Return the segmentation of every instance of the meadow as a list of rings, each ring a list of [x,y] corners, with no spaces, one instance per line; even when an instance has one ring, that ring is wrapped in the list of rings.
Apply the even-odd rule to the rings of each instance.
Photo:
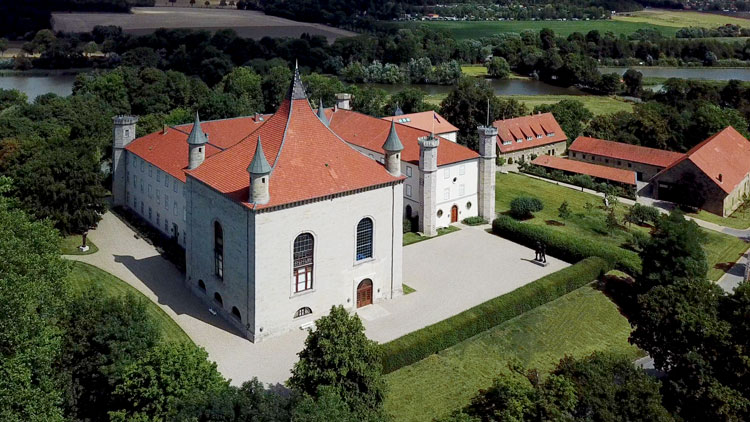
[[[750,20],[737,17],[707,13],[687,11],[656,9],[648,9],[640,11],[620,14],[613,16],[612,20],[616,22],[629,23],[637,23],[660,26],[679,28],[692,26],[712,28],[727,24],[732,24],[744,27],[750,27]]]
[[[509,96],[501,95],[500,98],[513,98],[527,105],[530,111],[537,105],[544,104],[552,104],[564,100],[574,100],[581,101],[594,115],[607,114],[613,113],[619,111],[632,111],[633,104],[625,101],[617,97],[586,95],[511,95]],[[448,94],[435,94],[426,96],[425,101],[430,104],[439,105]]]

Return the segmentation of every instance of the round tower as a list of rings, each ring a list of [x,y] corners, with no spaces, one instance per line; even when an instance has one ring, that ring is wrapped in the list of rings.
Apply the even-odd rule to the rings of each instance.
[[[391,127],[387,138],[382,147],[384,151],[385,159],[384,161],[386,169],[390,174],[397,177],[401,175],[401,152],[404,148],[397,134],[394,121],[391,121]]]
[[[496,174],[496,152],[498,129],[493,126],[481,126],[477,128],[479,139],[479,163],[478,198],[479,204],[478,215],[491,223],[495,218],[495,196]]]
[[[136,129],[136,125],[138,117],[121,115],[113,117],[113,144],[112,171],[112,192],[114,205],[127,205],[126,195],[127,167],[125,148],[131,142],[135,139]]]
[[[187,142],[189,146],[189,158],[188,169],[195,169],[205,160],[205,145],[208,141],[208,137],[202,130],[198,113],[196,110],[195,121],[193,127],[188,137]]]
[[[433,133],[428,136],[422,137],[418,139],[420,150],[420,154],[419,167],[421,176],[420,209],[421,207],[419,229],[425,235],[434,237],[437,233],[437,220],[436,209],[437,183],[438,153],[439,139]]]
[[[259,135],[257,142],[255,153],[251,162],[247,170],[250,176],[250,186],[248,198],[248,202],[256,204],[266,204],[270,199],[270,193],[269,189],[271,168],[264,154],[260,137]]]

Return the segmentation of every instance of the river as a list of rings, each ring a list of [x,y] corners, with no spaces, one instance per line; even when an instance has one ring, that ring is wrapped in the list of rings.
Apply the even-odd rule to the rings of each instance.
[[[0,88],[7,89],[16,89],[25,93],[31,101],[38,96],[48,93],[54,93],[61,96],[69,96],[72,92],[73,85],[76,75],[70,75],[32,76],[20,75],[15,75],[11,76],[0,76]]]

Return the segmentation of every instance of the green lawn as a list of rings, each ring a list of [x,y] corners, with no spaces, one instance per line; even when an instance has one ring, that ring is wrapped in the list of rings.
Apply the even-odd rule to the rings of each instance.
[[[745,205],[741,205],[735,212],[728,217],[722,217],[712,213],[702,210],[694,214],[689,214],[690,216],[709,222],[732,228],[741,229],[746,229],[750,227],[750,206]]]
[[[437,30],[444,30],[450,32],[457,40],[474,39],[491,36],[500,33],[520,33],[526,30],[539,31],[546,28],[551,29],[558,35],[566,37],[572,33],[579,32],[584,34],[592,30],[598,30],[603,33],[609,31],[617,35],[624,34],[630,34],[642,28],[654,28],[658,30],[664,35],[670,37],[674,36],[678,28],[665,25],[644,24],[640,22],[632,21],[600,20],[592,20],[590,21],[461,21],[457,22],[441,21],[412,23],[411,25],[424,25]]]
[[[689,11],[670,10],[658,9],[648,9],[640,11],[621,14],[613,17],[613,21],[624,23],[637,23],[678,28],[693,26],[712,28],[728,24],[738,25],[744,27],[750,27],[750,20],[734,17],[708,13]]]
[[[411,244],[420,242],[432,238],[427,236],[422,236],[413,232],[403,233],[403,247]],[[441,236],[450,233],[455,232],[460,230],[460,228],[456,226],[449,226],[445,228],[438,228],[436,237]]]
[[[461,67],[463,75],[478,77],[484,77],[488,76],[487,68],[483,65],[462,65]]]
[[[534,196],[543,201],[544,209],[525,223],[545,226],[550,230],[560,231],[572,237],[585,236],[617,246],[622,246],[624,242],[630,238],[630,231],[637,230],[648,233],[648,229],[636,226],[624,227],[614,230],[609,230],[604,222],[606,214],[601,197],[567,188],[519,174],[497,174],[496,206],[497,212],[508,212],[511,200],[519,196]],[[709,279],[717,281],[739,257],[750,245],[735,237],[705,229],[709,240],[705,246],[709,265]],[[566,199],[573,215],[564,220],[559,217],[557,209]],[[620,220],[629,207],[619,203],[617,213]],[[588,203],[594,205],[588,209],[584,206]]]
[[[87,245],[89,246],[89,250],[86,252],[81,252],[78,248],[81,244],[82,240],[81,235],[70,235],[72,236],[62,237],[60,245],[61,253],[65,255],[87,255],[92,254],[98,252],[98,247],[89,239],[87,239]]]
[[[519,359],[527,367],[548,371],[562,358],[567,355],[578,357],[586,356],[595,351],[605,351],[625,355],[634,359],[641,356],[641,352],[627,341],[630,331],[630,324],[606,296],[592,287],[588,286],[577,290],[419,362],[396,371],[386,376],[389,388],[385,406],[390,415],[397,421],[428,421],[444,416],[469,403],[470,399],[481,389],[489,387],[493,379],[508,370],[507,365],[511,359]]]
[[[73,261],[70,279],[75,292],[79,292],[83,291],[91,286],[98,286],[102,288],[106,294],[113,295],[119,295],[132,294],[148,303],[147,312],[152,319],[157,323],[162,333],[162,341],[167,342],[192,342],[185,332],[159,307],[140,292],[120,279],[94,266],[84,263]]]
[[[589,95],[532,95],[526,96],[518,95],[508,96],[514,98],[521,102],[526,104],[529,110],[533,110],[534,107],[541,104],[549,104],[556,103],[563,100],[574,100],[581,101],[587,109],[589,109],[594,115],[609,114],[621,111],[631,112],[633,108],[633,104],[625,101],[617,97]]]

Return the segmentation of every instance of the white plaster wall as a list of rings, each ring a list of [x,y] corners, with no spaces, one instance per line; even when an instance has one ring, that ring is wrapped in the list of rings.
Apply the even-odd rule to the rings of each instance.
[[[471,160],[438,167],[437,173],[436,212],[442,209],[442,216],[438,217],[437,223],[437,227],[446,227],[450,224],[451,208],[454,204],[458,206],[458,222],[465,218],[478,215],[478,159]],[[448,201],[444,197],[446,188],[449,192]],[[471,208],[467,207],[467,202],[471,202]],[[464,186],[462,195],[460,185]],[[463,166],[463,174],[460,173]]]
[[[178,241],[181,246],[185,247],[185,238],[188,232],[186,222],[185,184],[132,153],[128,151],[127,156],[126,189],[127,206],[166,236],[172,237],[175,235],[172,224],[177,223],[179,234]],[[149,207],[152,211],[149,217]],[[168,224],[165,228],[165,220]]]
[[[457,143],[457,132],[445,132],[447,133],[442,133],[437,135],[448,140],[455,143],[456,141]]]
[[[275,211],[255,214],[256,238],[255,258],[256,266],[256,340],[288,331],[328,313],[332,305],[342,305],[348,309],[356,307],[356,287],[365,278],[372,279],[374,303],[402,293],[402,208],[403,184],[387,187]],[[313,277],[313,289],[294,294],[293,282],[293,244],[296,237],[303,232],[312,233],[315,239]],[[355,261],[356,225],[365,217],[373,218],[373,258],[359,262]],[[294,319],[295,312],[303,307],[311,307],[313,314]]]

